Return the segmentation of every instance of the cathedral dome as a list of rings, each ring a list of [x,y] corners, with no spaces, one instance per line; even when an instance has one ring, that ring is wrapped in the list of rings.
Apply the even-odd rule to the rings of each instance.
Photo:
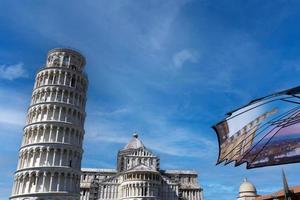
[[[123,149],[123,150],[132,149],[145,148],[144,144],[142,142],[138,137],[138,134],[134,133],[133,136],[133,137],[129,142]]]
[[[240,195],[238,196],[242,197],[246,197],[244,196],[251,197],[257,196],[257,192],[255,186],[245,178],[243,183],[240,186],[239,191]]]

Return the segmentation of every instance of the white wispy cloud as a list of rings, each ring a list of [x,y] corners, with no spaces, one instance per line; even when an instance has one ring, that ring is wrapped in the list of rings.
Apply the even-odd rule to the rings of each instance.
[[[213,150],[214,142],[209,139],[202,134],[192,132],[183,128],[178,127],[170,125],[165,127],[165,131],[163,131],[159,133],[153,137],[146,137],[145,140],[150,148],[158,152],[174,156],[186,157],[203,158],[208,156],[207,152],[215,153],[214,148]],[[160,142],[157,142],[157,138],[159,138]]]
[[[26,69],[24,68],[24,64],[20,62],[20,63],[9,65],[3,64],[5,65],[0,65],[0,78],[9,80],[13,80],[19,78],[24,78],[28,76]]]
[[[7,88],[2,87],[4,88],[0,88],[0,123],[3,123],[0,127],[5,124],[8,125],[12,125],[23,126],[25,122],[26,110],[27,107],[30,100],[30,93],[26,94],[25,95],[24,88],[20,90],[19,90],[15,88],[5,87]]]
[[[110,111],[97,111],[93,113],[90,113],[101,117],[117,117],[122,115],[127,114],[130,112],[129,108],[119,108],[121,109],[117,109],[109,112]]]
[[[172,130],[168,130],[171,132],[159,133],[162,135],[156,134],[150,134],[140,133],[142,142],[144,142],[145,146],[154,151],[160,153],[173,156],[186,157],[201,158],[209,156],[207,152],[211,152],[213,154],[217,153],[210,147],[213,147],[213,142],[208,139],[199,139],[200,136],[192,136],[185,131],[181,130],[179,134]],[[86,139],[90,142],[113,143],[118,143],[121,147],[129,141],[130,137],[130,132],[113,130],[103,129],[104,124],[100,124],[96,129],[99,131],[87,132],[88,138]],[[194,138],[193,141],[189,138]]]
[[[178,52],[173,55],[173,63],[175,67],[175,68],[179,68],[183,67],[184,64],[188,62],[195,63],[197,63],[199,60],[199,56],[200,56],[198,51],[191,49],[184,49]]]
[[[150,1],[145,4],[141,2],[131,1],[86,2],[80,6],[85,8],[82,14],[80,22],[83,26],[87,25],[94,28],[84,28],[82,32],[74,32],[72,27],[74,22],[68,20],[77,18],[71,10],[80,8],[75,3],[63,11],[70,16],[75,16],[60,21],[56,20],[61,17],[58,12],[56,16],[48,17],[52,13],[51,9],[42,9],[38,6],[29,6],[25,5],[16,14],[15,18],[10,18],[9,20],[18,19],[18,26],[24,26],[35,31],[52,40],[59,42],[64,41],[64,44],[75,46],[85,46],[87,42],[92,42],[88,49],[92,49],[94,45],[102,42],[103,38],[99,37],[92,37],[84,41],[77,39],[84,34],[92,35],[98,32],[107,36],[106,40],[112,37],[113,42],[121,42],[123,48],[125,47],[143,54],[159,50],[165,49],[165,42],[175,33],[170,31],[173,23],[184,5],[191,1],[189,0],[167,0],[163,1]],[[46,6],[50,8],[56,6],[56,2],[51,2]],[[39,18],[32,19],[29,15],[38,15]],[[122,33],[122,37],[119,37],[119,33]],[[53,31],[53,35],[48,33]],[[41,10],[44,14],[40,15]]]
[[[90,111],[86,113],[94,119],[88,117],[85,140],[89,141],[86,146],[94,145],[95,149],[90,149],[97,158],[86,156],[88,165],[95,164],[106,168],[104,157],[116,158],[111,146],[118,147],[128,142],[133,131],[141,131],[141,138],[147,147],[160,153],[175,156],[191,156],[200,160],[203,168],[190,161],[190,166],[195,166],[200,169],[200,178],[210,176],[206,180],[220,182],[228,180],[227,184],[204,184],[205,199],[218,199],[221,195],[223,200],[231,199],[238,193],[238,185],[231,187],[242,174],[242,170],[236,168],[227,171],[222,167],[213,167],[214,163],[207,161],[206,157],[216,158],[217,154],[217,141],[213,142],[209,139],[208,132],[204,133],[198,127],[192,130],[170,121],[165,113],[170,104],[180,102],[174,94],[181,94],[178,88],[183,87],[184,92],[190,91],[196,88],[191,97],[196,101],[202,100],[204,95],[215,93],[221,93],[220,98],[210,98],[219,100],[224,110],[216,109],[203,100],[203,110],[195,114],[201,116],[207,113],[213,115],[228,111],[224,96],[248,96],[249,92],[234,80],[241,78],[240,74],[246,74],[245,69],[255,68],[255,75],[243,77],[252,79],[264,64],[256,61],[265,60],[268,56],[268,52],[261,50],[261,43],[251,36],[251,31],[245,30],[245,34],[235,30],[223,30],[224,24],[221,19],[209,21],[193,17],[196,21],[189,25],[188,17],[181,18],[193,5],[186,6],[187,0],[146,1],[123,1],[106,1],[96,2],[88,1],[80,5],[71,3],[64,7],[62,12],[54,12],[58,1],[50,1],[43,5],[37,4],[26,4],[20,5],[13,1],[8,1],[6,18],[3,13],[1,19],[14,27],[6,30],[16,30],[22,38],[35,39],[35,45],[45,49],[44,44],[56,44],[78,48],[87,56],[90,83],[88,107],[92,105],[91,99],[97,99],[96,105],[102,106],[103,99],[113,100],[106,104],[118,104],[120,99],[124,102],[135,101],[130,108],[139,105],[144,108],[139,110],[123,108],[110,111],[102,110],[93,116]],[[8,124],[22,124],[26,111],[20,111],[28,105],[21,104],[28,98],[19,97],[16,101],[16,96],[10,92],[5,93],[0,91],[0,103],[4,105],[1,109],[0,122]],[[263,173],[255,175],[252,170],[253,177],[259,177],[253,182],[268,180],[260,184],[261,188],[272,182],[273,186],[277,181],[273,181],[274,174],[269,169]],[[173,75],[169,70],[171,64],[175,70],[201,61],[201,68]],[[0,68],[6,78],[0,74],[0,79],[12,80],[16,79],[16,73],[11,73],[6,64]],[[210,14],[216,12],[200,12],[206,6],[202,4],[197,11],[205,19],[217,19],[204,13]],[[297,171],[300,166],[296,165],[295,169],[291,170],[295,185],[299,179]],[[195,113],[195,105],[179,116],[183,118]],[[263,24],[274,22],[279,23],[275,15],[267,15],[273,17],[261,22]],[[2,192],[0,198],[7,199],[8,190]],[[79,19],[74,10],[78,10],[79,6],[82,11]],[[185,49],[195,43],[192,48],[201,49],[200,53],[192,49]],[[258,90],[253,81],[248,81],[254,90]],[[135,124],[140,124],[145,130],[135,129]],[[7,181],[0,186],[12,188]],[[148,110],[153,110],[152,115],[142,114]],[[194,96],[196,92],[201,94],[201,99]],[[2,130],[2,135],[5,139],[7,132]],[[82,27],[81,31],[77,31],[78,23]],[[189,27],[200,27],[200,31],[196,30]],[[264,29],[269,32],[271,24]],[[105,145],[101,151],[96,148]],[[182,163],[189,163],[181,157]],[[271,58],[265,63],[273,63]],[[299,68],[299,63],[295,63],[295,68]],[[8,173],[4,170],[0,177]],[[163,104],[159,99],[166,99]],[[23,65],[19,71],[25,70]],[[171,113],[178,116],[179,112]],[[197,32],[197,39],[193,36]],[[176,43],[180,37],[180,44]],[[200,121],[204,125],[208,122]],[[15,98],[6,98],[11,95]],[[200,40],[199,48],[196,46]],[[30,48],[28,52],[34,52]],[[269,74],[273,81],[273,75]],[[290,79],[287,83],[292,84]],[[261,85],[260,81],[255,82]],[[173,51],[178,48],[178,52]]]
[[[141,138],[147,147],[159,153],[174,156],[200,158],[207,157],[209,151],[212,155],[216,153],[214,147],[214,142],[204,134],[196,132],[169,122],[167,114],[150,113],[145,111],[144,113],[133,111],[129,112],[127,108],[121,108],[123,109],[118,109],[107,112],[103,115],[93,116],[95,123],[87,123],[86,130],[88,136],[87,141],[92,142],[113,143],[125,145],[129,140],[132,132],[137,131],[139,132],[139,127],[136,131],[133,124],[137,119],[142,121],[144,131],[141,132]],[[116,116],[115,113],[126,110],[126,111],[123,117]],[[135,119],[131,119],[134,115]],[[129,119],[133,121],[128,121]]]
[[[238,191],[236,190],[238,189],[231,185],[225,185],[218,183],[211,183],[207,185],[205,185],[209,188],[213,188],[211,189],[218,190],[219,192],[223,191],[221,192],[226,192],[226,193],[230,192],[230,193]]]
[[[6,108],[2,106],[0,108],[1,112],[0,113],[0,123],[4,123],[7,124],[20,126],[24,125],[24,121],[25,115],[24,110],[19,110],[11,108]]]

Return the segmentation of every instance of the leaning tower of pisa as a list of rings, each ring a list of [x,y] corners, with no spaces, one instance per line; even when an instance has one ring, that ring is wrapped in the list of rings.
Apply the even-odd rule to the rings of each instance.
[[[85,110],[87,83],[87,77],[84,72],[85,58],[79,53],[70,49],[58,48],[49,51],[45,66],[37,72],[31,102],[27,114],[27,119],[23,134],[23,138],[19,153],[19,162],[15,173],[11,199],[15,200],[28,199],[60,200],[79,199],[81,159],[82,157],[82,144],[84,133]]]

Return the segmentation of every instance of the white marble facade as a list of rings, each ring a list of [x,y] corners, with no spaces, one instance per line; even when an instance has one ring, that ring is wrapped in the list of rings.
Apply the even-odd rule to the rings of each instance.
[[[70,49],[57,48],[49,51],[46,62],[46,65],[37,72],[30,105],[27,112],[27,119],[23,134],[23,140],[19,152],[19,162],[14,177],[14,182],[12,192],[10,199],[17,200],[33,199],[46,200],[60,200],[79,199],[82,151],[82,144],[84,133],[85,108],[87,84],[87,77],[83,71],[85,64],[85,58],[79,53]]]
[[[159,158],[143,145],[143,144],[136,133],[125,147],[118,152],[117,159],[117,169],[103,169],[83,168],[81,176],[80,187],[81,200],[203,200],[203,192],[198,182],[198,176],[197,172],[189,170],[161,170],[159,166],[160,161]]]
[[[81,169],[82,149],[84,130],[86,95],[88,82],[86,74],[84,73],[85,59],[81,54],[74,50],[62,48],[57,48],[49,51],[45,65],[37,73],[29,107],[27,111],[26,123],[23,132],[23,138],[19,153],[19,159],[14,178],[12,193],[10,199],[15,200],[100,200],[195,200],[203,200],[203,192],[198,183],[198,175],[196,171],[182,170],[161,170],[159,166],[159,158],[146,148],[136,133],[126,146],[118,152],[116,169]]]
[[[257,192],[255,186],[245,178],[243,182],[240,186],[239,191],[239,197],[238,195],[237,200],[255,200],[258,195],[257,196]]]

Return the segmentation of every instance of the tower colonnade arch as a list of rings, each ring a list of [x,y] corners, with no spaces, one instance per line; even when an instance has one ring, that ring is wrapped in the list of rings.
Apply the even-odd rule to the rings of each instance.
[[[80,183],[80,176],[76,173],[69,171],[69,172],[57,170],[50,171],[50,170],[45,171],[41,170],[31,170],[29,171],[16,173],[14,180],[13,188],[13,192],[16,196],[29,194],[36,193],[42,193],[55,192],[66,193],[70,191],[75,192],[75,193],[79,192],[78,187]]]
[[[81,164],[80,165],[82,151],[78,147],[77,151],[74,147],[66,147],[66,145],[56,145],[51,144],[46,147],[45,145],[37,145],[26,147],[20,150],[19,156],[19,160],[17,170],[28,168],[42,167],[44,166],[48,167],[50,166],[57,167],[55,166],[64,167],[71,167],[77,169],[75,170],[80,170]]]
[[[85,106],[86,100],[83,93],[76,90],[77,89],[66,87],[59,87],[55,85],[53,86],[45,86],[37,88],[33,93],[31,99],[31,105],[32,105],[45,102],[51,102],[64,103],[81,108]]]
[[[53,123],[50,125],[47,123],[41,123],[28,126],[24,128],[23,140],[22,141],[22,146],[25,146],[37,143],[62,143],[71,144],[79,147],[82,146],[83,139],[84,135],[84,130],[79,127],[70,126],[70,124],[66,123],[61,123],[57,122],[59,123]]]
[[[26,120],[27,124],[32,124],[37,122],[39,123],[45,121],[55,121],[71,123],[82,126],[84,122],[85,116],[85,112],[82,112],[81,110],[66,104],[58,103],[45,103],[41,104],[37,104],[33,106],[31,106],[28,110],[27,118]]]
[[[139,198],[148,199],[159,199],[160,196],[161,180],[159,173],[156,171],[137,171],[133,170],[128,172],[123,175],[123,181],[120,186],[121,190],[121,195],[122,193],[121,199]]]
[[[67,86],[73,88],[74,88],[78,91],[86,92],[85,89],[86,91],[87,84],[85,80],[85,77],[80,76],[77,72],[71,69],[69,69],[58,67],[51,67],[49,68],[42,68],[38,73],[36,77],[35,82],[34,89],[38,88],[42,86],[49,86],[54,85]]]

